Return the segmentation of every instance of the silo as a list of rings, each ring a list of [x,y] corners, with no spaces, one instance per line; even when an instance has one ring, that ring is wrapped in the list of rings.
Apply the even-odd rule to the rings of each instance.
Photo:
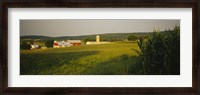
[[[98,34],[96,37],[96,42],[99,43],[100,41],[100,36]]]

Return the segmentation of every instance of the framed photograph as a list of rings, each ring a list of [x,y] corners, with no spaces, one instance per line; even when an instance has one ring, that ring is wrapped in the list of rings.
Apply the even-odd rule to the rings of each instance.
[[[195,95],[199,94],[199,71],[198,59],[199,53],[198,49],[199,41],[198,37],[199,31],[198,12],[200,3],[196,1],[165,1],[159,0],[150,2],[145,0],[139,1],[101,1],[97,0],[91,1],[55,1],[17,1],[2,1],[2,39],[1,43],[2,50],[1,79],[2,95],[23,94],[37,95],[50,94],[112,94],[117,93],[143,95],[157,95],[161,94],[172,95]]]

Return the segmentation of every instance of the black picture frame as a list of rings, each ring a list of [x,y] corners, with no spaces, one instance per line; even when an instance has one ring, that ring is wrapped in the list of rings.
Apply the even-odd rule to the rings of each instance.
[[[1,38],[0,43],[1,47],[1,62],[0,66],[1,70],[0,75],[1,80],[0,83],[1,90],[0,90],[2,95],[57,95],[61,95],[68,94],[72,95],[81,94],[89,95],[93,94],[101,95],[120,94],[125,95],[123,94],[132,95],[161,95],[159,94],[166,95],[200,95],[200,67],[199,62],[200,62],[199,58],[200,58],[199,54],[200,50],[198,49],[200,44],[200,37],[197,36],[200,35],[199,26],[200,28],[200,22],[198,18],[200,18],[200,1],[196,0],[65,0],[67,1],[61,0],[55,0],[57,1],[49,0],[3,0],[1,3],[1,30]],[[92,87],[70,87],[62,88],[50,87],[46,88],[38,87],[23,88],[15,87],[8,87],[8,31],[8,8],[60,8],[64,8],[62,7],[71,8],[125,8],[192,8],[192,64],[192,87],[164,87],[160,88],[150,87],[120,87],[110,88],[102,87],[104,88]]]

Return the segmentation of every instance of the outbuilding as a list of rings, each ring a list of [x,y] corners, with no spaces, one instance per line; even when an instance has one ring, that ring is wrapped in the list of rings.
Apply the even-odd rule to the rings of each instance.
[[[32,44],[31,47],[31,49],[38,49],[39,47],[40,46],[36,44]]]
[[[64,47],[77,46],[81,45],[81,41],[79,40],[68,40],[66,41],[54,41],[53,47],[56,48]]]

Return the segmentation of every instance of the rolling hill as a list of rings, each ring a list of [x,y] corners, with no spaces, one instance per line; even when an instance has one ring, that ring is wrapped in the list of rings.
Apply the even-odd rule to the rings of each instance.
[[[145,33],[115,33],[99,34],[88,35],[76,36],[68,36],[52,37],[46,36],[36,35],[22,36],[21,35],[20,40],[34,40],[38,39],[43,40],[83,40],[87,38],[95,39],[96,35],[101,35],[99,36],[103,39],[112,39],[116,38],[121,39],[125,39],[130,35],[135,35],[140,37],[141,36],[145,36],[151,34],[151,32],[147,32]]]

